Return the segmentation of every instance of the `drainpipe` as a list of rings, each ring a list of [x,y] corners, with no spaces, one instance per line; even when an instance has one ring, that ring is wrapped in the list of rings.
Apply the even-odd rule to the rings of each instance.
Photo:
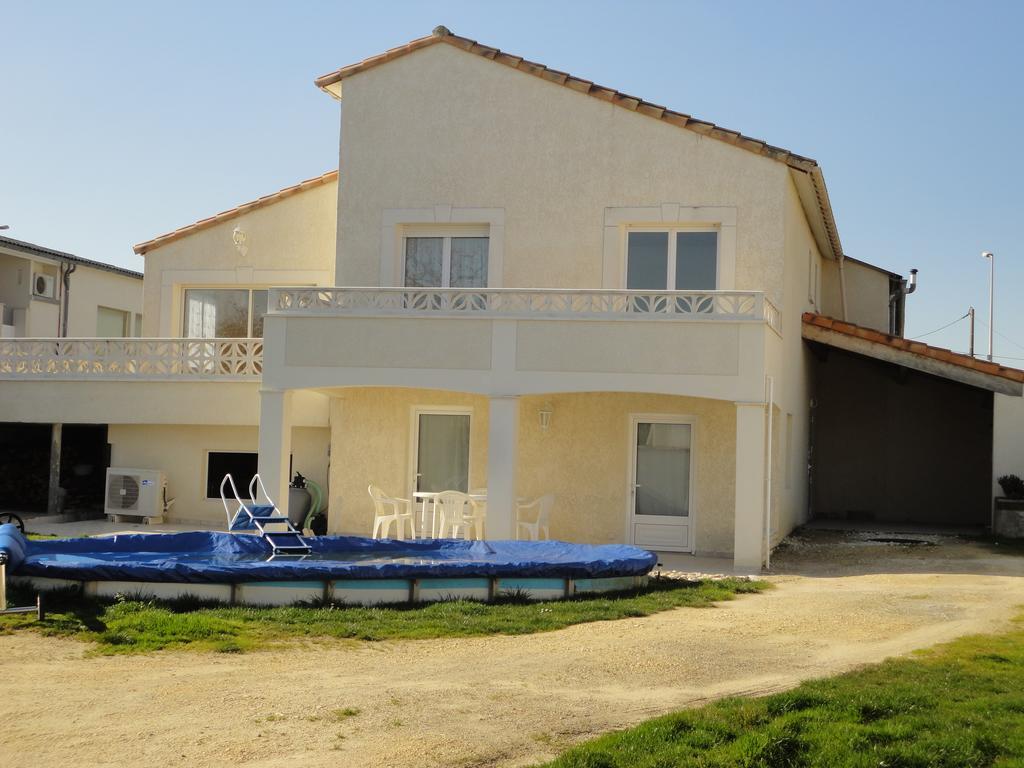
[[[838,260],[838,266],[840,286],[841,313],[843,322],[848,322],[846,285],[844,268],[845,254],[840,254]]]
[[[766,469],[765,500],[764,529],[765,550],[764,561],[766,570],[770,568],[771,544],[772,483],[773,439],[774,379],[769,376],[766,381],[767,424]]]
[[[911,268],[909,280],[901,278],[889,295],[890,333],[903,338],[904,333],[906,312],[905,305],[905,296],[914,293],[917,287],[917,268]]]
[[[60,337],[66,337],[67,335],[70,283],[70,275],[77,269],[77,265],[73,264],[67,264],[66,269],[62,268],[61,272],[62,288],[62,299],[61,320]]]

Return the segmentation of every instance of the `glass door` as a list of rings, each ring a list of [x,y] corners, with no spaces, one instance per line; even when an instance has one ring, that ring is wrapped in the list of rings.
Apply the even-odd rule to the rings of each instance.
[[[416,455],[414,464],[416,468],[413,484],[414,491],[433,492],[452,490],[468,492],[469,464],[470,415],[466,413],[453,413],[419,412],[416,416],[416,433],[414,440]]]
[[[632,543],[646,548],[671,551],[693,551],[691,531],[691,468],[692,424],[683,422],[635,417],[632,423],[632,446],[630,529]]]

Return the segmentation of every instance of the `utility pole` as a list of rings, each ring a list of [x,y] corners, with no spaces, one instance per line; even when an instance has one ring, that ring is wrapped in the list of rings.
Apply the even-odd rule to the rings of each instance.
[[[993,307],[994,301],[994,255],[992,252],[984,251],[981,256],[990,260],[989,301],[988,328],[988,353],[987,358],[990,363],[993,359],[993,327],[994,311]]]
[[[975,355],[974,351],[975,329],[975,309],[972,305],[968,310],[969,324],[969,355],[973,358]]]

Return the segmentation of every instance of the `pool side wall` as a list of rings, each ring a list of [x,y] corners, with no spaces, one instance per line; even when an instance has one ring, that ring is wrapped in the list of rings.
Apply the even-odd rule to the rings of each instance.
[[[119,595],[134,598],[170,600],[189,597],[237,605],[282,606],[323,601],[365,606],[415,602],[431,602],[460,599],[486,601],[511,593],[534,600],[555,600],[582,594],[621,591],[647,585],[649,576],[636,576],[582,579],[498,577],[494,578],[449,578],[250,582],[237,584],[217,584],[115,581],[80,581],[35,577],[14,576],[9,578],[10,583],[27,584],[41,592],[79,587],[86,596],[112,598]]]

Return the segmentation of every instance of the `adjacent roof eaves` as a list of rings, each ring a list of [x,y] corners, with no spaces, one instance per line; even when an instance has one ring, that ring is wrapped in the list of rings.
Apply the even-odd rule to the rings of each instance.
[[[115,273],[135,279],[143,279],[143,274],[139,272],[118,266],[81,257],[68,253],[7,237],[0,237],[0,247],[8,248],[29,255],[33,255],[55,260],[68,262]]]
[[[134,246],[134,252],[141,255],[190,234],[232,219],[254,210],[266,206],[303,191],[335,181],[338,177],[338,171],[334,170],[285,188],[273,193],[248,202],[141,243]]]
[[[726,128],[716,125],[592,82],[501,51],[454,34],[444,27],[437,27],[432,34],[316,78],[314,83],[324,91],[346,78],[431,45],[444,43],[618,106],[727,143],[786,164],[793,170],[808,174],[814,187],[818,208],[824,219],[830,246],[835,258],[842,258],[842,248],[821,169],[815,160]]]
[[[902,275],[877,265],[846,255],[845,260],[853,263],[884,274],[892,278],[901,279]]]
[[[932,360],[953,365],[983,374],[1000,377],[1018,383],[1024,383],[1024,370],[1007,367],[995,363],[977,359],[968,355],[896,336],[822,315],[808,312],[803,314],[803,326],[822,329],[869,342],[884,345],[889,348]]]

